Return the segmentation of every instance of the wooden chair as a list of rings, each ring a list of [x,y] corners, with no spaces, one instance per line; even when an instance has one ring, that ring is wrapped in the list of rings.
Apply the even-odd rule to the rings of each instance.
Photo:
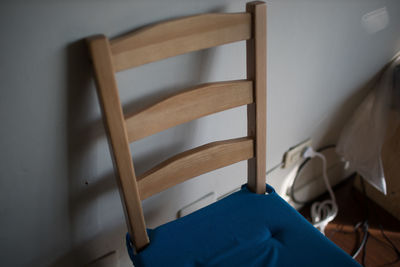
[[[204,173],[244,160],[248,160],[248,183],[251,190],[259,194],[265,194],[266,151],[266,6],[264,2],[251,2],[246,5],[246,12],[229,14],[208,14],[193,16],[152,25],[136,32],[110,40],[102,34],[89,38],[88,42],[94,66],[97,88],[107,129],[116,171],[120,186],[129,232],[133,238],[136,249],[141,250],[149,243],[141,205],[141,201],[172,186]],[[203,84],[193,89],[170,97],[134,114],[125,115],[122,110],[115,76],[116,72],[177,55],[195,51],[246,39],[247,63],[247,80],[240,80]],[[240,106],[247,105],[248,121],[248,137],[211,143],[177,155],[155,167],[137,178],[131,158],[130,143],[177,125],[217,112]]]
[[[355,266],[350,257],[324,237],[273,191],[271,187],[266,186],[270,194],[266,195],[265,173],[266,169],[266,3],[257,1],[246,4],[246,12],[227,14],[206,14],[182,18],[153,25],[112,40],[102,35],[95,36],[87,39],[93,62],[98,92],[120,187],[129,232],[137,254],[141,257],[136,264],[145,266],[141,262],[147,259],[151,262],[157,255],[152,254],[179,245],[184,251],[186,245],[179,241],[173,245],[168,243],[171,230],[177,226],[170,223],[164,228],[166,235],[158,235],[162,239],[158,248],[154,248],[150,242],[143,215],[141,201],[170,187],[204,173],[244,160],[248,160],[248,184],[237,194],[223,199],[212,205],[215,213],[215,208],[221,211],[226,207],[232,207],[235,212],[240,205],[249,204],[249,208],[240,207],[243,213],[249,211],[250,217],[239,229],[248,228],[239,239],[249,246],[250,235],[258,240],[260,232],[263,237],[262,249],[263,259],[253,266],[265,266],[265,260],[285,266],[290,266],[292,256],[297,266],[306,266],[309,262],[307,253],[317,253],[320,261],[311,261],[311,265],[325,263],[320,257],[329,257],[334,258],[330,263],[346,263],[341,266]],[[208,48],[246,39],[247,79],[203,84],[179,94],[174,95],[134,114],[123,114],[115,76],[116,72],[181,54]],[[156,166],[137,178],[131,158],[130,143],[177,125],[214,113],[247,104],[248,132],[246,137],[210,143],[179,154]],[[255,248],[246,249],[251,253],[243,257],[242,250],[233,257],[228,253],[228,261],[237,267],[242,259],[247,265],[247,258],[252,259],[261,246],[257,243]],[[195,221],[209,211],[209,206],[192,216],[192,214],[177,220],[179,225],[187,224],[188,220]],[[213,245],[213,236],[203,238],[201,233],[192,239],[205,243]],[[218,242],[227,247],[223,238],[230,239],[235,230],[226,233]],[[220,224],[219,212],[210,227]],[[201,264],[195,259],[196,265],[210,265],[210,257]],[[219,225],[216,234],[225,230],[225,225]],[[306,239],[311,240],[308,245],[297,246]],[[174,258],[186,256],[181,254],[169,257],[175,265]],[[274,255],[280,250],[283,256],[278,260]],[[257,232],[251,228],[257,224],[262,230]],[[216,258],[214,266],[221,266]],[[205,227],[204,233],[208,233],[210,228]],[[242,218],[242,214],[238,214],[236,218]],[[162,259],[162,265],[168,264]],[[158,265],[153,262],[147,265]],[[178,230],[177,235],[182,233]]]

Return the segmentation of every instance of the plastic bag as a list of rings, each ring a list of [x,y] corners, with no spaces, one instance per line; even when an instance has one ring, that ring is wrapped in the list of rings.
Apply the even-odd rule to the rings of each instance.
[[[390,112],[395,108],[397,114],[399,113],[400,89],[400,56],[398,55],[390,64],[382,74],[374,85],[371,91],[354,113],[342,131],[336,149],[337,153],[342,156],[345,160],[350,162],[351,166],[368,182],[380,191],[386,195],[386,185],[381,156],[381,151],[386,137],[389,133],[387,131]]]

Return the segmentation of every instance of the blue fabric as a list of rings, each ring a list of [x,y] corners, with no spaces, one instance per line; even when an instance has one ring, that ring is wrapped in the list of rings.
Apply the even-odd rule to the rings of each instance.
[[[241,190],[217,202],[186,216],[148,231],[150,243],[145,249],[134,255],[129,236],[127,234],[127,247],[135,267],[148,266],[241,266],[342,266],[360,266],[357,262],[318,231],[294,209],[276,194],[273,188],[267,185],[267,195],[260,195],[251,193],[244,184]]]

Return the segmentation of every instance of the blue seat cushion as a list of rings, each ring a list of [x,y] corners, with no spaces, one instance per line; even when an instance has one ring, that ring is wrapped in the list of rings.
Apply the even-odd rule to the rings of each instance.
[[[132,244],[127,234],[128,251],[135,266],[186,266],[308,266],[360,266],[357,262],[318,231],[294,209],[275,193],[273,188],[267,185],[267,195],[261,195],[250,192],[245,184],[239,191],[206,207],[184,217],[149,230],[150,244],[137,254],[133,254]]]

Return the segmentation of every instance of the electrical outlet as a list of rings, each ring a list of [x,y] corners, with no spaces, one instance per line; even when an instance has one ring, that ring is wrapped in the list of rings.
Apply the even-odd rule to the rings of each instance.
[[[295,146],[290,148],[289,150],[285,152],[283,159],[283,168],[286,168],[291,165],[301,160],[302,158],[302,153],[304,152],[305,148],[312,145],[312,143],[311,139],[308,139]]]

